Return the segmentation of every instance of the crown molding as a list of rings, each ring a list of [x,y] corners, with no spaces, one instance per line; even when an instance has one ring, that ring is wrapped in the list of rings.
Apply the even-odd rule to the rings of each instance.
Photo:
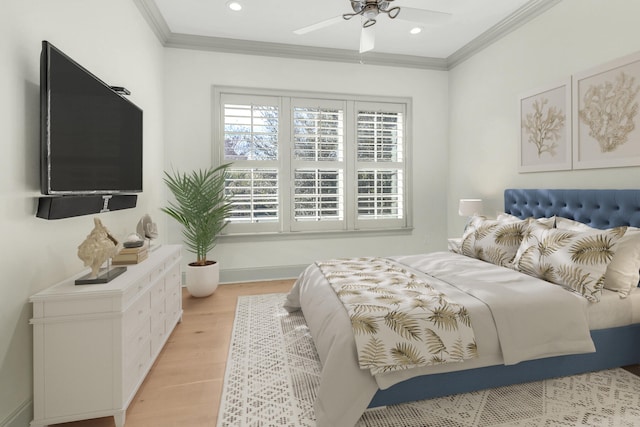
[[[133,0],[136,5],[147,22],[156,35],[160,42],[165,45],[171,34],[170,28],[169,27],[156,4],[154,0]]]
[[[494,43],[501,38],[530,21],[552,7],[558,4],[562,0],[531,0],[513,13],[452,54],[447,59],[447,68],[451,69],[480,51]]]
[[[512,31],[523,25],[560,2],[562,0],[531,0],[510,15],[447,58],[437,58],[370,52],[362,54],[349,50],[285,44],[173,33],[153,0],[133,0],[164,47],[201,50],[240,54],[327,61],[437,70],[447,71],[451,69]]]
[[[400,67],[445,70],[447,69],[446,59],[369,52],[364,54],[349,50],[274,43],[182,34],[172,32],[164,44],[165,47],[202,50],[240,54],[268,56],[301,59],[316,60]]]

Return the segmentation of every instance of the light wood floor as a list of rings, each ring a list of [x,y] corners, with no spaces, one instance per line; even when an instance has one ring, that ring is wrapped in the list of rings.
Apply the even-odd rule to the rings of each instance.
[[[214,427],[216,423],[235,311],[238,296],[288,292],[294,280],[259,282],[243,284],[221,285],[212,296],[205,298],[193,298],[183,289],[183,321],[178,324],[128,409],[125,421],[126,427]],[[112,417],[60,424],[56,426],[77,427],[111,427],[115,425]]]

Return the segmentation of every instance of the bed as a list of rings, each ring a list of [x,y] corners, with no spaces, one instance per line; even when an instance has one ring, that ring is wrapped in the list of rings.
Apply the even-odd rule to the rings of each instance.
[[[315,407],[318,426],[352,427],[365,409],[494,387],[640,363],[640,288],[634,286],[623,299],[618,292],[602,289],[597,302],[589,301],[590,293],[567,292],[566,288],[503,266],[450,252],[440,252],[431,254],[391,257],[387,262],[404,266],[437,288],[447,289],[448,294],[470,311],[479,356],[471,359],[374,374],[358,366],[358,354],[349,316],[320,268],[322,263],[311,264],[299,278],[288,296],[285,308],[291,311],[302,308],[323,365],[323,371]],[[640,227],[640,190],[565,190],[507,189],[504,193],[505,213],[518,219],[559,217],[597,229],[608,230],[621,226]],[[523,339],[542,344],[522,354],[505,344],[511,340],[516,349]],[[497,293],[512,301],[526,298],[527,303],[515,309],[507,305],[501,309]],[[522,324],[526,333],[515,330],[508,334],[511,324]],[[540,327],[525,328],[541,317]],[[522,266],[526,266],[525,254],[518,252]],[[545,312],[534,311],[544,303]],[[555,321],[568,327],[552,327]],[[571,332],[576,329],[575,337],[562,334]]]

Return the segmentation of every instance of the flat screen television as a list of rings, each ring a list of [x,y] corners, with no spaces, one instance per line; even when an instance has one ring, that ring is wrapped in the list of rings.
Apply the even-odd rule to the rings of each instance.
[[[43,41],[40,61],[41,71],[41,193],[47,195],[72,195],[138,193],[142,191],[142,179],[143,143],[142,133],[143,111],[47,41]]]

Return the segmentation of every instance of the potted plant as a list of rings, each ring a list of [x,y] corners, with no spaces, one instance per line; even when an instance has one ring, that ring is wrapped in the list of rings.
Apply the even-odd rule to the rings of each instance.
[[[217,236],[227,224],[227,218],[231,209],[231,203],[225,192],[225,182],[226,172],[230,164],[225,164],[214,168],[202,169],[186,173],[174,171],[170,174],[165,171],[164,181],[175,198],[175,202],[169,202],[169,206],[161,209],[183,226],[183,235],[185,244],[188,251],[196,255],[196,261],[188,264],[186,271],[186,286],[191,295],[195,297],[203,297],[211,295],[216,289],[219,283],[219,266],[217,262],[207,259],[207,254],[215,247]]]

